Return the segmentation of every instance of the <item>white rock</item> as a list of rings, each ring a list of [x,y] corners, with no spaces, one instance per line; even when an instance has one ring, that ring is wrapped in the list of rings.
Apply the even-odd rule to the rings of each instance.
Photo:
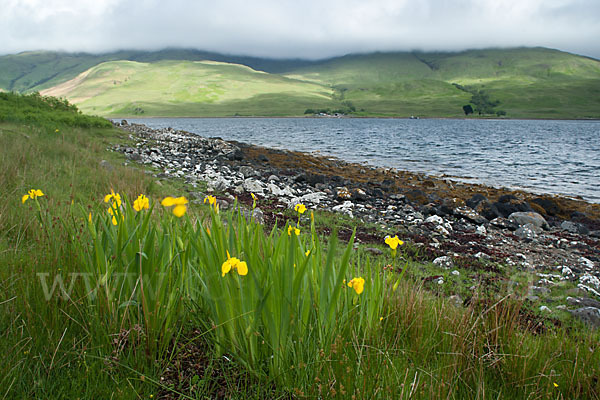
[[[548,307],[544,305],[540,306],[539,310],[542,312],[551,312],[551,309]]]
[[[441,225],[444,223],[444,219],[437,215],[433,215],[424,220],[427,223],[432,223],[436,225]]]
[[[317,192],[313,193],[309,193],[304,195],[300,197],[301,202],[305,202],[314,204],[318,204],[323,200],[327,199],[327,194],[323,192]]]
[[[442,267],[446,269],[453,267],[453,261],[451,257],[447,256],[442,256],[435,259],[434,258],[433,264]]]
[[[261,182],[251,178],[249,178],[244,181],[243,186],[244,190],[247,192],[264,195],[264,190],[263,186]]]

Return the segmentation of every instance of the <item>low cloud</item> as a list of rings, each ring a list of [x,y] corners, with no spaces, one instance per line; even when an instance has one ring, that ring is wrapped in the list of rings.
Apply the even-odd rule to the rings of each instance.
[[[600,58],[600,2],[596,0],[410,0],[380,0],[367,2],[355,0],[306,1],[302,2],[224,0],[219,2],[176,0],[167,2],[156,0],[0,0],[3,4],[0,13],[0,54],[40,49],[74,51],[103,52],[121,49],[157,50],[166,47],[186,47],[227,53],[279,58],[321,58],[355,52],[407,50],[455,50],[490,47],[543,46]]]

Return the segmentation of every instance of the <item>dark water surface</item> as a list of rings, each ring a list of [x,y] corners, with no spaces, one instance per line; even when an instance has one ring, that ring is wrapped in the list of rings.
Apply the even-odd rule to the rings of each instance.
[[[447,175],[457,180],[480,183],[498,187],[519,188],[538,193],[551,193],[582,197],[589,201],[600,203],[600,121],[500,120],[373,119],[329,118],[146,118],[128,120],[155,128],[171,127],[195,133],[207,137],[219,137],[274,148],[313,152],[337,157],[349,161],[435,175]]]

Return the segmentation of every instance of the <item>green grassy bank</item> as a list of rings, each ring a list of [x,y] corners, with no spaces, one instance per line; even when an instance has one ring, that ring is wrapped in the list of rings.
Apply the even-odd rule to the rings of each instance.
[[[444,296],[425,290],[415,272],[420,266],[411,259],[410,243],[399,246],[395,256],[381,238],[382,257],[319,234],[317,228],[323,222],[332,228],[346,222],[321,213],[286,211],[292,224],[269,230],[234,212],[217,211],[210,198],[181,204],[186,193],[182,182],[159,180],[106,149],[128,137],[98,118],[81,115],[67,104],[62,112],[46,107],[56,101],[36,96],[24,98],[11,95],[0,97],[0,256],[0,398],[90,398],[138,399],[161,398],[422,398],[486,399],[509,398],[600,398],[600,350],[598,333],[571,324],[527,323],[523,304],[509,297],[477,292],[469,306],[454,306]],[[23,198],[31,189],[42,191],[44,196]],[[148,209],[139,200],[140,193],[148,197]],[[21,114],[7,114],[4,110],[17,108]],[[183,215],[173,209],[185,206]]]

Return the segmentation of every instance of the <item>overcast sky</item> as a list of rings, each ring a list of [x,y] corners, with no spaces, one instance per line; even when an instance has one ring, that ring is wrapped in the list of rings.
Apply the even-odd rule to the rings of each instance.
[[[538,46],[554,48],[600,59],[600,0],[295,0],[0,0],[0,55],[30,50],[55,50],[101,52],[123,49],[155,50],[167,47],[184,47],[233,54],[278,58],[290,57],[319,58],[358,52],[405,50],[458,50],[489,47]]]

